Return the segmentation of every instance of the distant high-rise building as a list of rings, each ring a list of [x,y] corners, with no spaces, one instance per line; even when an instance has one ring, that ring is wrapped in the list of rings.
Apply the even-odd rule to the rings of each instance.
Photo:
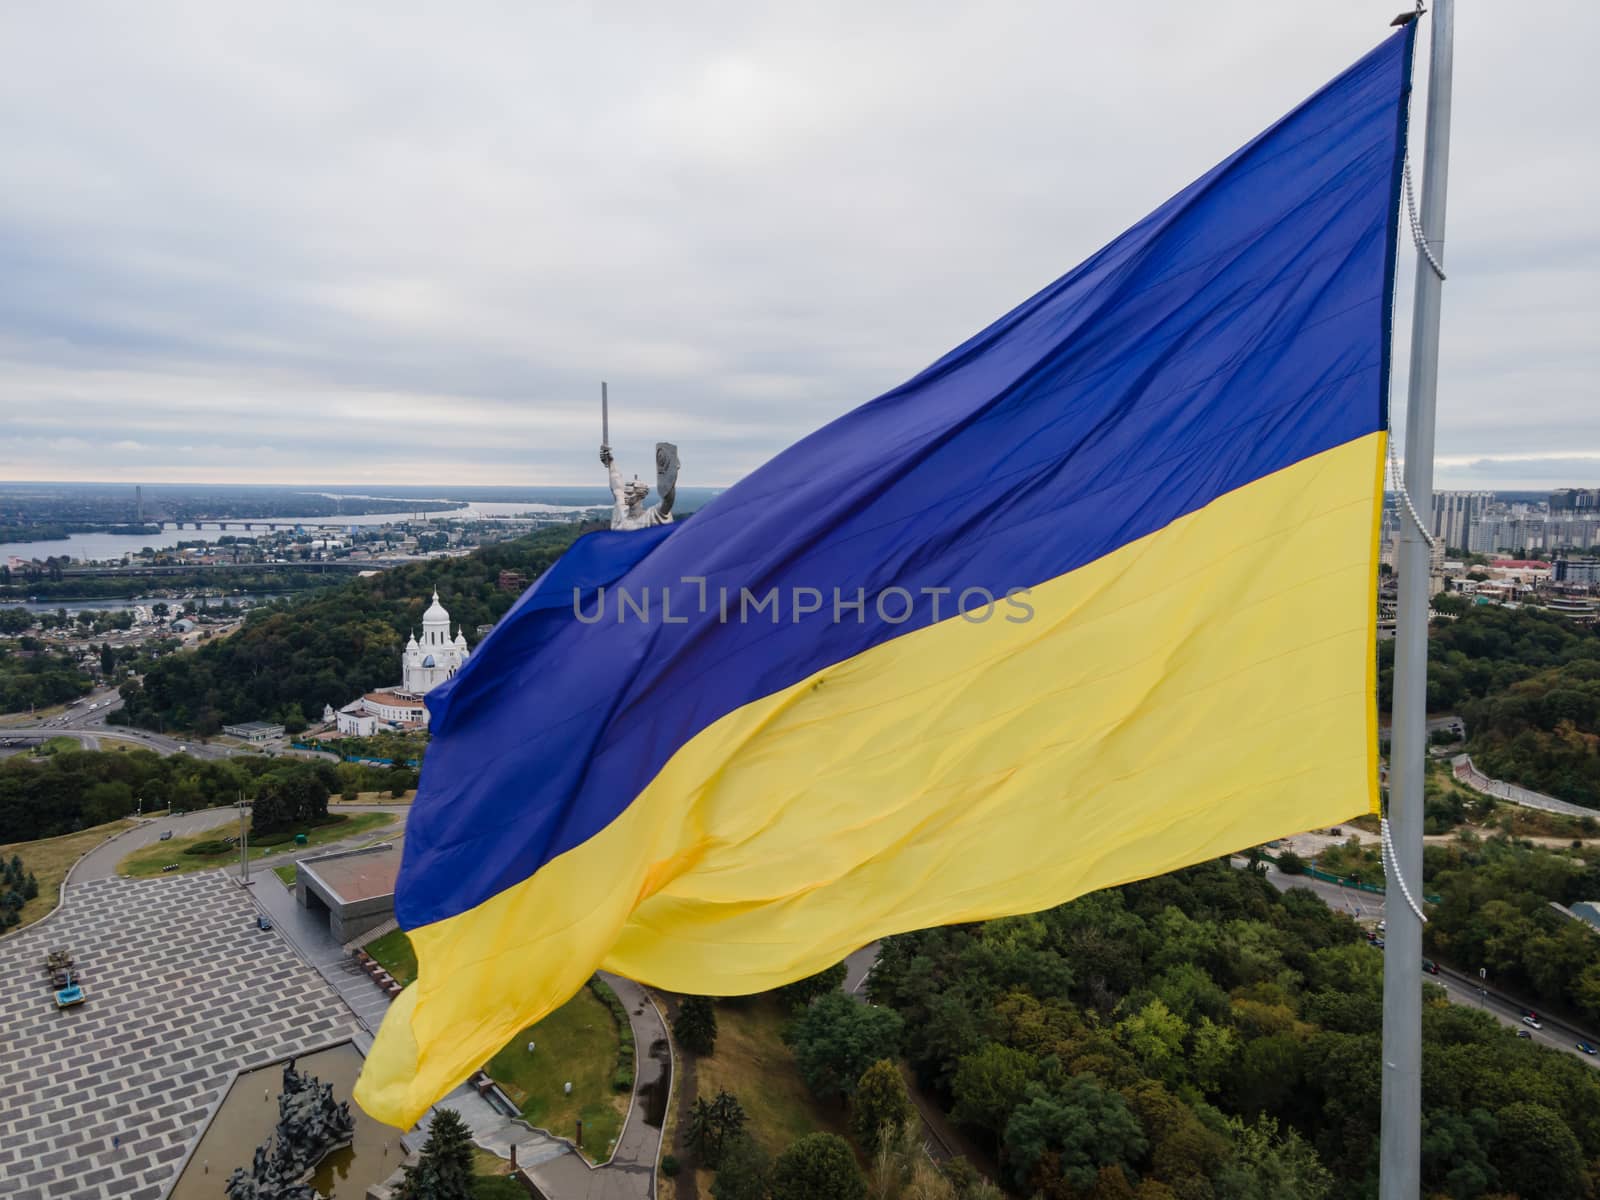
[[[1562,488],[1551,492],[1549,500],[1549,507],[1552,514],[1567,513],[1582,513],[1593,514],[1600,513],[1600,489]]]
[[[1600,559],[1588,558],[1558,558],[1553,563],[1552,578],[1557,582],[1579,585],[1595,586],[1600,583]]]
[[[137,524],[144,525],[144,510],[142,494],[142,485],[136,485],[136,511],[135,518]]]
[[[1444,491],[1433,493],[1432,534],[1448,547],[1469,549],[1470,530],[1474,522],[1482,519],[1494,498],[1493,492]]]

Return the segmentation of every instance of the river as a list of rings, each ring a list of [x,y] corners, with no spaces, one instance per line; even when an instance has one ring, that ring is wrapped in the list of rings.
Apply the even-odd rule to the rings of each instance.
[[[70,614],[84,611],[103,612],[127,611],[137,607],[147,607],[158,602],[164,602],[172,606],[188,602],[168,597],[142,597],[131,599],[118,598],[27,600],[19,601],[0,598],[0,608],[20,605],[33,613],[53,613],[65,608]],[[282,597],[287,593],[243,593],[225,596],[208,596],[205,601],[214,607],[221,605],[224,600],[237,606],[242,600],[256,606]],[[329,576],[336,581],[338,577]]]
[[[221,536],[250,537],[270,524],[283,528],[327,529],[332,533],[351,526],[370,526],[433,518],[492,519],[512,517],[522,514],[550,515],[588,511],[587,506],[558,506],[529,502],[494,502],[472,504],[468,508],[424,510],[414,513],[380,513],[318,518],[274,517],[250,518],[254,530],[244,530],[240,520],[228,520],[229,529],[223,530],[218,522],[204,522],[198,531],[190,523],[183,530],[167,522],[158,534],[81,533],[49,541],[0,543],[0,563],[15,558],[26,560],[65,556],[77,561],[117,560],[146,548],[169,549],[185,541],[216,542]]]

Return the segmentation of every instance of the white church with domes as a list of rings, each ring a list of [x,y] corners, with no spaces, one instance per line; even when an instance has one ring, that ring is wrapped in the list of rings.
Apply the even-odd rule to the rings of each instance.
[[[425,611],[420,639],[414,632],[402,655],[402,680],[398,686],[368,693],[335,712],[328,706],[323,713],[324,722],[335,722],[339,733],[346,736],[369,736],[378,732],[408,732],[427,727],[429,717],[422,699],[428,691],[452,677],[471,654],[464,635],[458,628],[452,636],[449,615],[435,590],[430,607]]]

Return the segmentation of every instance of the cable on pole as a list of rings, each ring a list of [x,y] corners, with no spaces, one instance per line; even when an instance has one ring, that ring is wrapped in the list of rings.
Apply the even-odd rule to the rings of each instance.
[[[1416,207],[1409,157],[1409,147],[1403,156],[1403,175],[1404,191],[1408,221],[1415,245],[1441,282],[1447,278],[1444,269],[1434,254],[1425,235]]]
[[[1381,849],[1386,875],[1397,884],[1406,903],[1421,923],[1426,924],[1428,919],[1413,896],[1400,870],[1393,846],[1389,822],[1387,817],[1380,817]]]
[[[1431,551],[1437,548],[1438,540],[1431,533],[1415,507],[1403,481],[1395,448],[1396,440],[1391,426],[1387,431],[1387,448],[1391,482],[1414,526]]]

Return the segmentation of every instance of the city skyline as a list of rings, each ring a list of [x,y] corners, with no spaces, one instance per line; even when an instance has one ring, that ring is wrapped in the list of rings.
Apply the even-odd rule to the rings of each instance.
[[[5,13],[8,174],[20,184],[1,195],[0,477],[37,480],[566,486],[599,483],[598,380],[609,379],[618,462],[645,475],[656,439],[683,447],[685,484],[725,486],[828,421],[898,384],[1101,246],[1382,37],[1395,7],[1372,0],[1263,23],[1256,5],[1188,6],[1162,0],[1135,11],[1017,8],[1007,18],[901,9],[723,14],[690,6],[666,15],[639,9],[601,23],[581,13],[408,17],[350,8],[338,23],[293,5],[241,18],[156,4],[84,25],[62,9]],[[1596,174],[1583,123],[1598,86],[1580,57],[1600,30],[1596,9],[1570,1],[1545,11],[1567,34],[1462,10],[1435,482],[1443,489],[1540,490],[1600,481],[1600,430],[1593,418],[1598,240],[1582,203]],[[1402,238],[1396,311],[1395,422],[1403,430],[1412,247]],[[67,73],[43,47],[73,46]]]

